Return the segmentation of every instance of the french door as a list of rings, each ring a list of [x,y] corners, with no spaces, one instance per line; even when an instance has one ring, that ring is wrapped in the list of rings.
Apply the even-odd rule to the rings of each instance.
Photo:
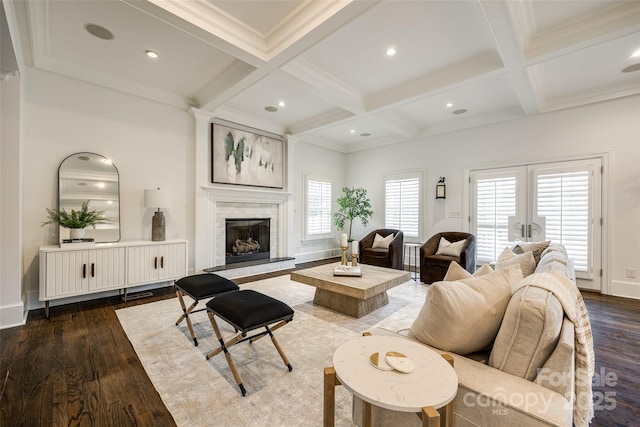
[[[564,245],[576,271],[579,287],[601,291],[601,217],[601,160],[597,158],[584,160],[471,171],[470,229],[477,238],[477,263],[494,262],[505,247],[516,241],[543,241],[550,240]]]

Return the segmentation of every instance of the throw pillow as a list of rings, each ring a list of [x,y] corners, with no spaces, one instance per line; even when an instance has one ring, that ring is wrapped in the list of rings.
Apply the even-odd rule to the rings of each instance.
[[[373,248],[377,248],[388,249],[389,246],[394,237],[393,233],[385,237],[384,238],[377,233],[376,233],[372,247]]]
[[[539,262],[542,252],[550,245],[551,241],[547,241],[543,242],[516,242],[513,248],[513,252],[516,254],[522,254],[526,252],[531,251],[533,254],[536,265]]]
[[[489,359],[489,365],[503,371],[532,381],[536,378],[538,369],[542,367],[554,350],[559,338],[564,315],[563,309],[558,299],[550,292],[541,288],[528,286],[518,290],[512,297],[507,308]]]
[[[527,277],[533,273],[536,266],[535,260],[532,252],[528,252],[518,255],[512,252],[510,248],[506,247],[505,248],[498,258],[496,265],[496,270],[497,270],[514,265],[519,265],[522,271],[523,277]]]
[[[511,287],[522,279],[522,273],[518,267],[504,269],[479,277],[474,277],[457,281],[448,281],[436,282],[429,287],[424,305],[409,331],[420,341],[430,346],[462,355],[487,349],[495,338],[511,296]]]
[[[441,237],[436,255],[445,255],[457,257],[460,257],[461,252],[463,247],[466,242],[466,239],[461,240],[456,242],[449,242],[445,237]]]
[[[465,279],[472,277],[479,277],[490,273],[494,271],[489,264],[484,264],[472,274],[466,270],[455,261],[452,261],[449,266],[444,278],[443,281],[453,281]]]

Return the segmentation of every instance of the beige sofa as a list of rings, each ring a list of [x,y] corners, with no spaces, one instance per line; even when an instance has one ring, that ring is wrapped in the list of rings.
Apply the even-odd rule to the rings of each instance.
[[[518,290],[510,298],[491,350],[464,356],[446,351],[454,357],[454,366],[459,381],[458,392],[453,402],[454,408],[453,425],[457,427],[480,426],[572,426],[572,417],[574,380],[574,327],[564,314],[559,302],[552,293],[536,287],[529,287]],[[567,257],[564,247],[552,243],[546,250],[535,252],[535,273],[561,273],[575,283],[575,272]],[[421,426],[421,421],[415,414],[396,412],[374,407],[372,413],[373,426]],[[388,335],[403,336],[408,339],[417,340],[413,329],[396,332],[378,328],[372,330],[373,335]],[[354,396],[353,417],[355,424],[361,425],[361,401]],[[426,346],[441,354],[446,352],[432,346]]]

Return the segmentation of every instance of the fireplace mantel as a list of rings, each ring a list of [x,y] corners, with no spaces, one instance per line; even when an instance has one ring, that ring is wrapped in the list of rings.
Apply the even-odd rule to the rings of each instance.
[[[238,186],[231,187],[227,186],[204,185],[201,188],[210,195],[225,201],[248,202],[286,202],[293,193],[267,188],[249,188]]]

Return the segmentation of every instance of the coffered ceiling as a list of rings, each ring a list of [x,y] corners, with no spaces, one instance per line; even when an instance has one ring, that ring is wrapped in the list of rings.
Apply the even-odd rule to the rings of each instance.
[[[4,0],[7,15],[19,28],[21,53],[27,65],[119,90],[185,109],[193,106],[213,112],[216,116],[274,132],[292,134],[319,145],[346,153],[451,131],[488,124],[640,93],[640,71],[622,72],[626,68],[640,63],[640,1],[522,0],[515,1],[347,0],[126,0],[120,1]],[[103,27],[114,36],[110,40],[95,37],[86,30],[87,23]],[[156,60],[144,55],[149,50],[160,55]],[[391,57],[386,52],[391,46],[397,52]]]

